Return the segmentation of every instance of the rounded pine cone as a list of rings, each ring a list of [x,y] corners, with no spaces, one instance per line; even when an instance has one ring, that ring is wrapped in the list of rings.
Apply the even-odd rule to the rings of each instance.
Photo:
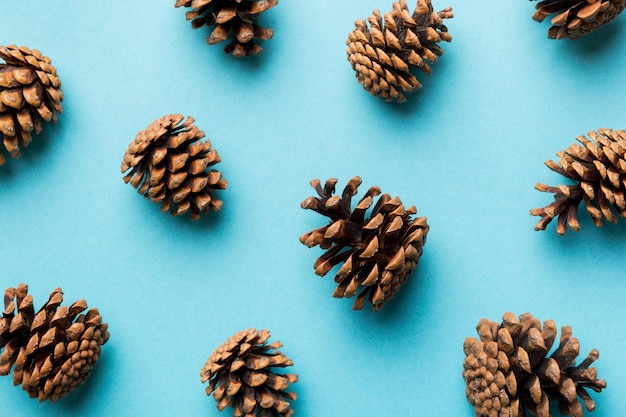
[[[415,11],[411,16],[408,10],[406,0],[400,0],[393,3],[393,10],[383,16],[376,9],[368,19],[370,26],[369,30],[365,20],[358,20],[354,23],[356,27],[349,35],[347,41],[347,50],[348,60],[355,71],[357,79],[370,94],[380,97],[387,101],[396,100],[403,103],[406,99],[403,93],[411,93],[422,87],[419,81],[410,71],[411,65],[430,75],[431,69],[427,62],[434,63],[444,51],[438,44],[441,40],[450,42],[452,38],[448,33],[447,27],[441,22],[445,19],[454,17],[450,7],[435,13],[430,0],[418,0]]]
[[[366,296],[375,311],[380,310],[393,296],[407,280],[414,270],[422,253],[429,228],[426,217],[411,218],[417,213],[414,205],[406,209],[398,197],[391,198],[389,194],[381,195],[371,211],[370,217],[366,219],[366,212],[374,203],[374,198],[382,192],[378,187],[370,187],[353,210],[351,208],[351,198],[357,194],[362,179],[358,176],[351,179],[344,189],[341,197],[334,195],[337,178],[327,180],[323,189],[318,179],[310,181],[319,197],[310,196],[301,203],[301,208],[314,210],[330,219],[330,224],[303,234],[299,241],[309,247],[319,246],[327,251],[314,262],[315,273],[320,276],[324,276],[336,265],[343,263],[334,280],[338,283],[333,297],[352,297],[362,288],[353,305],[353,310],[362,310]]]
[[[37,398],[41,401],[48,400],[55,401],[67,395],[81,385],[91,373],[101,354],[101,347],[109,338],[108,325],[104,323],[97,309],[93,308],[83,313],[88,307],[84,300],[77,301],[70,306],[60,306],[63,300],[62,290],[58,287],[52,292],[47,303],[35,314],[32,296],[28,294],[28,286],[22,283],[16,288],[9,288],[5,291],[4,300],[5,309],[0,320],[0,346],[3,350],[0,356],[0,375],[8,375],[14,365],[13,375],[14,385],[21,385],[31,398]]]
[[[198,220],[201,212],[207,214],[209,208],[219,211],[223,202],[215,197],[215,190],[226,189],[228,184],[227,180],[223,179],[221,172],[215,169],[206,170],[221,161],[218,152],[212,148],[210,140],[200,141],[206,135],[193,125],[194,119],[189,117],[182,123],[184,117],[178,113],[164,116],[150,124],[146,130],[139,132],[125,154],[121,166],[122,173],[130,171],[124,178],[125,183],[129,182],[145,197],[156,203],[161,203],[161,211],[169,211],[175,216],[191,211],[191,220]]]
[[[273,368],[282,368],[293,365],[292,361],[276,349],[282,347],[281,343],[277,341],[267,345],[271,333],[267,330],[258,330],[253,328],[236,333],[210,355],[200,373],[202,384],[209,380],[209,385],[206,389],[207,396],[212,393],[217,403],[217,408],[221,411],[227,406],[233,408],[233,417],[276,417],[281,416],[288,417],[293,414],[289,400],[296,400],[296,393],[285,391],[291,383],[297,382],[298,378],[296,374],[275,374]]]
[[[277,5],[278,0],[177,0],[174,7],[191,7],[192,11],[186,12],[186,19],[190,20],[194,29],[207,25],[213,30],[207,39],[207,44],[215,44],[227,40],[232,32],[232,41],[224,48],[225,52],[237,57],[248,56],[259,53],[264,49],[255,43],[255,39],[270,40],[274,34],[273,30],[262,27],[253,22],[258,18],[259,14]]]
[[[44,56],[37,49],[31,50],[25,46],[19,47],[14,45],[0,46],[0,58],[6,62],[0,64],[0,131],[4,148],[14,158],[18,158],[21,153],[20,145],[25,148],[32,141],[32,131],[36,134],[40,133],[42,129],[41,120],[56,122],[58,117],[57,113],[62,113],[62,107],[63,93],[61,89],[61,81],[57,75],[56,67],[52,66],[49,58]],[[5,156],[0,152],[0,166],[6,162]]]
[[[622,12],[626,6],[626,0],[544,0],[537,4],[533,19],[541,23],[549,15],[555,15],[551,20],[552,25],[548,31],[548,37],[552,39],[560,39],[567,38],[574,39],[588,34],[594,30],[613,20],[616,16]]]
[[[597,378],[596,368],[588,368],[600,356],[595,348],[578,366],[574,365],[579,352],[579,341],[572,336],[571,326],[562,327],[559,347],[548,357],[557,334],[554,321],[548,320],[542,324],[528,312],[518,317],[509,312],[504,314],[502,324],[483,319],[478,322],[477,330],[480,340],[469,336],[464,343],[465,356],[463,376],[467,385],[466,394],[468,401],[474,408],[476,417],[524,417],[527,409],[534,417],[550,417],[549,400],[558,401],[561,414],[581,417],[583,413],[582,406],[577,397],[582,399],[587,410],[594,411],[595,405],[586,388],[599,392],[607,386],[606,382]]]

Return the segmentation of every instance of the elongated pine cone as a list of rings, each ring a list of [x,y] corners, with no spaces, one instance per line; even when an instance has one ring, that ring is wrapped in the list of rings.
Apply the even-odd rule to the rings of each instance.
[[[0,46],[0,58],[6,62],[0,64],[0,131],[4,148],[14,158],[18,158],[21,153],[20,145],[25,148],[32,141],[32,131],[36,134],[40,133],[42,129],[41,120],[56,122],[58,117],[57,113],[62,113],[62,107],[63,93],[61,89],[61,81],[57,75],[56,67],[52,66],[49,58],[44,56],[37,49],[31,50],[25,46],[19,47],[14,45]],[[0,166],[6,162],[5,156],[0,152]]]
[[[580,231],[580,224],[577,218],[578,207],[582,201],[596,226],[602,226],[602,218],[612,222],[618,222],[612,208],[622,217],[626,217],[626,133],[622,130],[600,129],[596,132],[589,132],[588,137],[581,135],[576,138],[580,144],[575,143],[565,150],[556,154],[559,158],[558,163],[551,160],[544,162],[550,169],[577,182],[573,185],[560,185],[553,187],[539,183],[534,186],[540,191],[553,193],[555,201],[546,207],[532,209],[529,214],[542,217],[535,226],[535,230],[545,230],[547,225],[557,217],[556,231],[563,236],[568,226],[576,231]]]
[[[252,328],[237,333],[231,337],[211,354],[200,372],[202,383],[209,382],[206,392],[209,396],[212,392],[218,408],[221,412],[226,406],[233,408],[233,417],[276,417],[281,416],[288,417],[293,414],[290,402],[296,399],[296,393],[285,391],[291,383],[297,382],[298,378],[296,374],[275,374],[273,368],[283,368],[293,365],[292,361],[276,349],[283,347],[280,342],[267,343],[271,333],[267,330],[258,330]]]
[[[595,410],[595,403],[588,394],[587,389],[599,392],[607,386],[606,382],[597,378],[596,368],[588,368],[600,355],[594,348],[579,365],[575,365],[580,346],[578,340],[572,336],[571,326],[562,327],[559,347],[548,357],[557,334],[554,321],[548,320],[542,324],[528,312],[518,317],[509,312],[504,314],[502,324],[483,319],[477,325],[478,339],[469,336],[464,343],[465,356],[463,375],[466,385],[466,395],[477,417],[525,417],[527,409],[534,417],[550,417],[549,401],[558,401],[561,414],[582,417],[583,410],[577,396],[582,399],[587,410]]]
[[[191,220],[198,220],[201,212],[207,214],[209,208],[217,211],[221,209],[223,203],[215,195],[215,190],[227,189],[228,181],[222,178],[222,173],[215,169],[207,169],[221,161],[218,152],[212,148],[209,139],[201,141],[206,135],[193,124],[194,120],[191,116],[182,123],[184,117],[178,113],[164,116],[151,123],[146,130],[139,132],[125,154],[121,166],[122,173],[130,171],[124,178],[125,183],[130,182],[138,191],[153,202],[161,204],[161,211],[170,211],[173,216],[181,215],[191,211]]]
[[[412,65],[427,74],[431,74],[431,68],[427,63],[434,63],[444,51],[438,44],[441,40],[450,42],[452,38],[448,33],[447,27],[442,23],[444,19],[453,17],[452,8],[448,7],[441,12],[434,12],[431,0],[418,0],[414,13],[410,16],[406,0],[400,0],[393,3],[393,10],[383,16],[376,9],[368,19],[370,26],[369,30],[365,20],[358,20],[354,23],[356,27],[349,35],[347,41],[347,50],[348,60],[355,71],[357,79],[370,94],[380,97],[386,101],[396,100],[403,103],[406,99],[403,93],[411,93],[422,87],[420,83],[410,70]]]
[[[351,198],[357,194],[362,179],[358,176],[351,179],[344,189],[341,197],[334,195],[337,178],[327,179],[323,189],[319,180],[312,180],[311,184],[320,197],[310,196],[301,203],[301,208],[313,210],[331,219],[329,224],[304,234],[300,237],[300,242],[310,248],[318,245],[327,251],[314,262],[315,273],[320,276],[324,276],[336,265],[343,263],[335,278],[338,285],[334,292],[333,297],[352,297],[362,287],[353,305],[353,310],[362,310],[366,296],[375,311],[380,310],[394,295],[407,280],[415,269],[423,250],[429,228],[426,217],[411,218],[417,213],[414,205],[406,209],[398,197],[391,198],[389,194],[381,195],[371,211],[370,217],[366,219],[366,212],[374,204],[374,198],[381,193],[380,187],[370,187],[353,210],[351,208]]]
[[[544,0],[537,4],[533,19],[541,23],[549,15],[554,15],[551,20],[551,26],[548,32],[548,37],[552,39],[560,39],[567,38],[574,39],[588,34],[596,29],[613,20],[619,14],[623,11],[626,6],[626,0]]]
[[[278,0],[176,0],[175,7],[191,7],[192,11],[186,12],[186,19],[192,21],[192,27],[196,29],[206,25],[213,29],[207,40],[207,44],[215,44],[227,40],[232,32],[232,41],[225,46],[224,51],[236,57],[248,56],[260,53],[263,49],[254,40],[268,40],[272,38],[274,33],[271,29],[264,28],[255,23],[259,14],[277,5]]]
[[[104,323],[97,309],[93,308],[88,310],[85,300],[80,300],[69,306],[60,306],[63,300],[62,290],[58,287],[52,292],[47,303],[35,314],[32,295],[28,295],[28,285],[21,284],[16,288],[9,288],[5,291],[4,300],[5,309],[0,320],[0,349],[4,348],[0,357],[0,375],[8,375],[14,365],[13,376],[14,385],[21,385],[31,398],[37,398],[41,401],[48,400],[55,401],[67,395],[81,385],[91,373],[101,354],[101,347],[109,338],[108,325]]]

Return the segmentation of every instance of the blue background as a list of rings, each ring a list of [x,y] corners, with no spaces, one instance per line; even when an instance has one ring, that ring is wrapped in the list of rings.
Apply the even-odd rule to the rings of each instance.
[[[601,127],[625,128],[626,16],[578,42],[548,40],[547,25],[533,22],[534,2],[496,0],[435,2],[436,10],[452,5],[456,18],[446,21],[453,38],[430,76],[418,75],[424,86],[403,105],[386,103],[367,94],[356,81],[345,55],[345,41],[355,19],[368,17],[373,9],[391,10],[391,0],[286,1],[262,15],[261,24],[276,30],[259,57],[238,60],[205,43],[206,29],[193,30],[173,0],[88,2],[19,0],[0,3],[0,44],[26,45],[50,56],[63,82],[65,110],[56,126],[48,123],[21,157],[0,168],[1,288],[27,282],[38,306],[60,285],[67,303],[83,298],[100,310],[112,333],[94,373],[80,390],[58,403],[37,403],[12,384],[12,377],[0,378],[0,416],[111,416],[157,415],[220,416],[213,399],[206,396],[198,374],[208,355],[234,332],[251,327],[268,328],[293,362],[301,381],[293,386],[299,397],[293,406],[298,416],[474,416],[464,394],[462,343],[482,316],[498,322],[504,312],[525,313],[572,327],[583,357],[591,348],[599,348],[598,374],[609,386],[597,399],[596,417],[623,416],[626,412],[626,324],[624,320],[626,220],[597,229],[581,211],[582,231],[559,237],[551,224],[547,232],[535,232],[529,209],[548,205],[553,198],[532,188],[537,181],[557,185],[564,180],[542,164],[582,134]],[[431,231],[416,273],[402,291],[379,313],[351,311],[352,299],[332,299],[333,277],[318,278],[311,266],[322,250],[303,247],[297,237],[324,224],[325,218],[298,206],[313,191],[307,182],[337,176],[341,188],[354,174],[363,177],[362,190],[375,184],[428,217]],[[224,160],[218,167],[229,181],[222,211],[197,222],[164,214],[123,182],[119,166],[129,142],[153,120],[170,112],[193,116]]]

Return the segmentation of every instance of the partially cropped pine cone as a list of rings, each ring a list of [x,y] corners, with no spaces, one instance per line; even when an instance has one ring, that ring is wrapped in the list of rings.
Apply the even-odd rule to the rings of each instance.
[[[362,287],[353,305],[353,310],[362,310],[366,296],[375,311],[380,310],[393,296],[407,280],[414,270],[422,253],[429,228],[426,217],[411,218],[417,213],[414,205],[406,209],[398,197],[391,198],[389,194],[381,195],[366,219],[366,213],[374,203],[374,198],[382,192],[378,187],[370,187],[353,210],[351,208],[351,198],[355,196],[362,181],[360,177],[354,177],[348,183],[341,196],[333,196],[337,179],[333,178],[327,180],[323,189],[318,179],[310,181],[319,197],[310,196],[301,203],[301,208],[313,210],[331,219],[327,225],[304,234],[300,238],[300,242],[309,247],[319,246],[328,251],[314,262],[315,273],[320,276],[324,276],[336,265],[343,263],[334,280],[338,283],[333,297],[352,297]]]
[[[201,213],[208,213],[209,208],[217,211],[221,209],[223,203],[215,195],[215,190],[226,189],[228,184],[227,180],[223,179],[220,171],[208,168],[220,162],[219,154],[212,148],[209,139],[201,141],[206,135],[193,124],[194,120],[191,116],[182,123],[184,117],[178,113],[162,117],[149,125],[147,129],[138,133],[134,142],[129,145],[121,165],[122,174],[130,170],[124,178],[125,183],[130,182],[145,197],[156,203],[160,203],[162,211],[170,211],[173,216],[181,215],[191,211],[191,220],[198,220]]]
[[[356,28],[349,34],[347,41],[347,50],[348,60],[356,72],[356,78],[370,94],[381,97],[386,101],[396,100],[403,103],[406,99],[404,93],[411,93],[422,87],[420,83],[410,70],[412,65],[427,74],[431,74],[431,69],[427,62],[434,63],[444,51],[438,44],[441,40],[450,42],[452,38],[448,33],[447,27],[442,23],[444,19],[453,17],[452,8],[448,7],[441,12],[434,12],[431,0],[418,0],[415,11],[411,16],[408,10],[406,0],[400,0],[393,3],[393,10],[382,17],[378,9],[368,19],[370,29],[364,19],[355,21]]]
[[[583,413],[582,404],[577,400],[577,396],[582,399],[587,410],[595,410],[595,403],[588,394],[587,389],[599,392],[607,386],[606,382],[597,378],[596,368],[588,368],[600,355],[594,348],[579,365],[574,365],[579,352],[579,341],[573,337],[570,325],[562,327],[559,347],[548,357],[557,334],[554,321],[548,320],[541,325],[540,321],[527,312],[518,318],[511,312],[504,314],[502,324],[481,318],[477,326],[478,339],[469,336],[464,343],[465,356],[463,376],[467,385],[465,394],[477,417],[525,417],[527,409],[535,417],[550,417],[549,401],[558,401],[561,414],[581,417]]]
[[[541,22],[550,15],[554,15],[551,20],[552,25],[548,32],[548,37],[552,39],[560,39],[567,38],[574,39],[588,34],[594,30],[613,20],[616,16],[622,12],[626,6],[626,0],[545,0],[538,3],[533,17],[536,21]]]
[[[580,224],[577,218],[578,207],[582,201],[596,226],[602,226],[602,218],[612,222],[618,222],[612,208],[622,217],[626,217],[626,133],[622,130],[600,129],[596,132],[589,132],[588,137],[581,135],[576,138],[581,144],[575,143],[565,150],[557,153],[559,157],[558,163],[551,160],[544,162],[550,169],[577,182],[573,185],[560,185],[553,187],[539,183],[534,186],[540,191],[553,193],[555,202],[543,208],[536,208],[530,211],[531,215],[540,216],[541,220],[535,225],[535,230],[544,230],[554,218],[558,218],[556,230],[561,235],[565,233],[568,226],[576,231],[580,230]]]
[[[60,306],[63,300],[62,290],[58,287],[52,292],[47,303],[35,314],[32,296],[28,294],[28,286],[22,283],[16,288],[9,288],[5,291],[4,300],[5,309],[0,320],[0,348],[4,349],[0,357],[0,375],[8,375],[14,365],[13,375],[14,385],[21,385],[31,398],[37,398],[41,401],[47,400],[56,401],[79,387],[87,378],[96,364],[101,354],[101,347],[109,338],[108,325],[104,323],[97,309],[93,308],[83,313],[88,307],[84,300],[77,301],[70,306]]]
[[[0,46],[0,58],[6,62],[0,64],[0,131],[4,147],[14,159],[21,155],[21,147],[26,147],[32,141],[32,131],[36,134],[40,133],[42,129],[41,120],[56,122],[58,117],[56,113],[62,113],[62,107],[63,93],[61,89],[61,81],[57,75],[56,67],[52,66],[49,58],[44,56],[37,49],[31,50],[25,46],[19,47],[14,45]],[[6,162],[5,156],[0,152],[0,166]]]
[[[279,0],[176,0],[175,7],[191,7],[192,11],[186,12],[186,19],[190,20],[194,29],[207,25],[213,30],[207,39],[207,44],[215,44],[227,40],[232,32],[232,39],[223,50],[236,57],[248,56],[260,53],[263,49],[254,40],[270,40],[274,33],[271,29],[264,28],[255,23],[259,14],[277,5]]]
[[[227,406],[233,408],[233,417],[276,417],[281,416],[288,417],[293,414],[290,402],[296,399],[296,393],[285,391],[291,383],[297,382],[298,378],[295,374],[276,374],[273,368],[283,368],[293,365],[292,361],[276,349],[283,347],[280,342],[267,343],[271,333],[267,330],[258,330],[252,328],[237,333],[230,338],[213,352],[200,372],[202,383],[209,381],[209,385],[206,389],[207,396],[212,394],[217,403],[217,408],[221,411]]]

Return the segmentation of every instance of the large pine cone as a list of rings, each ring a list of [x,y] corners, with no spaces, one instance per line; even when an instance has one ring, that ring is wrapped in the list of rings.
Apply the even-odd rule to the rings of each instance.
[[[536,21],[541,22],[547,17],[551,15],[556,14],[551,20],[552,25],[548,32],[548,37],[552,39],[561,39],[566,38],[575,39],[581,36],[586,35],[603,25],[611,21],[619,14],[623,11],[626,6],[626,0],[545,0],[538,3],[533,17]]]
[[[4,147],[14,159],[21,155],[20,145],[25,148],[32,141],[32,132],[38,134],[42,129],[41,120],[57,122],[57,113],[62,113],[62,107],[63,93],[61,89],[61,81],[57,75],[56,67],[52,66],[49,58],[42,55],[39,51],[13,45],[5,46],[0,46],[0,58],[6,62],[0,64],[0,130]],[[0,152],[0,166],[6,162],[5,156]]]
[[[0,375],[8,375],[14,364],[13,377],[15,385],[21,385],[31,398],[37,398],[41,401],[47,400],[56,401],[79,387],[87,378],[96,364],[101,354],[101,347],[109,338],[108,325],[104,323],[97,309],[93,308],[84,313],[88,306],[84,300],[77,301],[69,307],[60,305],[63,300],[62,290],[58,287],[52,292],[47,303],[35,315],[32,296],[28,294],[28,286],[22,283],[16,288],[9,288],[5,291],[4,300],[5,309],[0,320],[0,348],[4,348],[0,357]]]
[[[206,389],[207,396],[212,393],[217,403],[217,408],[221,411],[227,406],[234,408],[233,417],[276,417],[281,416],[288,417],[293,414],[289,400],[296,400],[296,393],[285,391],[291,383],[298,382],[297,374],[275,374],[273,368],[282,368],[293,365],[292,361],[276,349],[282,347],[281,343],[277,341],[267,345],[271,333],[267,330],[258,330],[252,328],[237,333],[231,337],[211,354],[200,373],[202,384],[209,380],[209,385]]]
[[[347,41],[347,50],[348,60],[356,72],[356,78],[370,94],[381,97],[386,101],[404,102],[406,98],[402,92],[409,93],[416,91],[421,85],[418,80],[410,71],[410,66],[415,66],[425,73],[430,75],[431,69],[427,62],[434,63],[444,51],[437,43],[443,41],[450,42],[452,38],[448,33],[447,27],[442,23],[443,19],[454,17],[450,7],[435,13],[430,0],[418,0],[414,13],[410,15],[405,0],[400,0],[393,3],[393,11],[381,16],[379,10],[375,10],[368,20],[372,28],[368,29],[366,20],[358,20],[354,23],[356,27],[349,35]]]
[[[273,30],[262,27],[253,22],[258,18],[259,14],[277,5],[279,0],[177,0],[174,7],[191,7],[193,10],[186,13],[186,19],[191,21],[193,29],[206,25],[213,29],[207,40],[207,44],[214,44],[227,40],[232,32],[233,40],[224,48],[225,52],[237,57],[249,56],[260,53],[263,49],[253,40],[257,39],[270,40],[274,34]]]
[[[191,220],[198,220],[201,213],[208,213],[209,208],[219,211],[223,202],[215,197],[215,191],[219,189],[227,189],[228,181],[223,179],[221,172],[215,169],[206,170],[221,161],[218,152],[212,148],[210,140],[200,141],[206,135],[193,125],[194,119],[189,117],[181,124],[184,117],[179,114],[165,115],[149,125],[147,129],[138,133],[134,142],[129,145],[121,165],[121,172],[131,171],[123,178],[126,183],[130,182],[145,197],[156,203],[161,203],[161,211],[169,211],[175,216],[191,211]]]
[[[540,321],[527,312],[518,318],[512,313],[504,313],[501,325],[483,318],[478,323],[477,330],[480,340],[469,336],[464,343],[465,356],[463,376],[467,385],[466,394],[469,403],[474,406],[476,417],[523,417],[527,408],[535,417],[550,417],[549,400],[558,401],[561,414],[582,417],[582,405],[577,400],[577,395],[583,400],[587,410],[594,411],[595,405],[585,388],[599,392],[606,387],[606,381],[597,379],[596,369],[588,367],[600,356],[595,348],[578,366],[574,365],[579,352],[579,341],[573,337],[570,325],[562,327],[559,346],[550,356],[546,356],[551,349],[557,334],[554,321],[548,320],[541,325]]]
[[[333,196],[337,179],[333,178],[327,180],[323,189],[318,179],[310,181],[319,197],[310,196],[301,203],[301,208],[313,210],[331,219],[329,224],[304,234],[300,238],[300,242],[309,247],[319,246],[328,251],[314,262],[315,273],[323,277],[337,264],[344,262],[334,279],[338,284],[333,297],[353,297],[359,288],[363,287],[352,306],[356,311],[363,308],[365,298],[369,295],[368,299],[375,311],[380,310],[395,294],[413,272],[421,255],[429,228],[426,217],[410,218],[417,213],[414,205],[406,209],[398,197],[391,198],[389,194],[382,194],[370,212],[370,217],[366,219],[366,212],[372,205],[375,197],[382,193],[378,187],[370,187],[352,212],[351,201],[362,181],[360,177],[354,177],[348,183],[341,196]]]
[[[543,208],[536,208],[530,211],[531,215],[540,216],[541,220],[535,225],[535,230],[545,230],[546,226],[556,217],[558,218],[556,230],[561,235],[566,232],[567,225],[575,231],[580,230],[577,213],[580,202],[584,201],[586,209],[596,226],[602,226],[602,218],[614,223],[618,220],[611,207],[622,217],[626,217],[626,134],[623,130],[599,129],[598,132],[589,132],[587,137],[583,135],[576,138],[582,145],[575,143],[564,151],[556,153],[559,157],[558,163],[551,160],[544,162],[550,169],[578,183],[574,185],[561,185],[554,187],[539,183],[534,187],[540,191],[553,193],[555,202]]]

